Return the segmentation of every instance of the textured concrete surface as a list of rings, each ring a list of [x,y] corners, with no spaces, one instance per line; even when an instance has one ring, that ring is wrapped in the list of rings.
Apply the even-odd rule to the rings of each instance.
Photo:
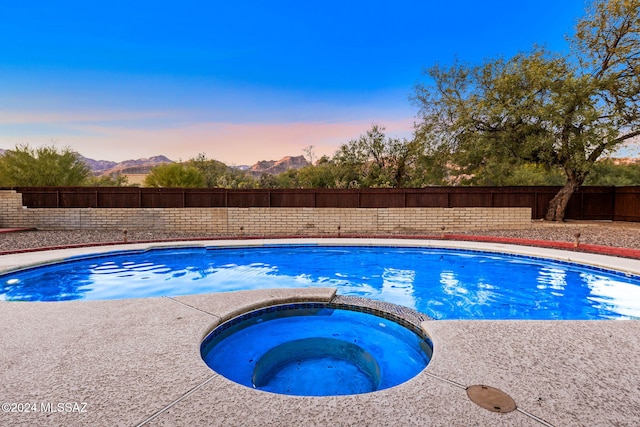
[[[129,425],[178,426],[297,426],[301,425],[496,426],[627,426],[640,425],[640,321],[427,321],[421,325],[434,342],[434,357],[426,369],[413,379],[397,387],[369,394],[334,397],[301,397],[277,395],[250,389],[229,381],[209,369],[200,358],[199,347],[204,336],[220,322],[239,313],[268,304],[301,301],[328,301],[334,296],[334,289],[275,289],[166,298],[45,303],[0,302],[0,403],[17,404],[5,408],[32,412],[0,412],[0,426],[100,426]],[[514,399],[519,409],[505,414],[487,411],[469,400],[465,388],[478,383],[500,388]],[[595,258],[591,262],[620,262],[623,270],[639,272],[638,261]],[[61,258],[61,254],[39,253],[43,258],[22,255],[22,262],[35,263]],[[17,265],[18,260],[0,257],[0,268]],[[84,412],[52,412],[59,409]],[[80,254],[67,251],[64,256]]]
[[[203,295],[178,299],[158,298],[105,301],[81,301],[50,303],[0,303],[0,323],[2,330],[0,345],[0,403],[30,404],[29,413],[5,412],[5,406],[0,413],[0,426],[20,425],[29,426],[39,425],[84,426],[138,425],[160,410],[182,398],[191,390],[217,375],[206,366],[200,356],[200,342],[224,318],[244,307],[254,309],[259,302],[329,301],[336,292],[332,289],[299,289],[294,290],[275,290]],[[59,403],[77,403],[84,413],[42,413],[49,402],[57,409]]]
[[[429,321],[423,323],[423,328],[434,340],[434,356],[427,369],[429,373],[463,385],[484,384],[499,388],[513,398],[520,409],[543,419],[551,425],[562,426],[640,426],[640,322],[636,321]]]
[[[37,404],[35,413],[0,413],[0,425],[104,426],[117,425],[228,425],[247,426],[282,425],[432,425],[555,426],[638,425],[640,415],[640,321],[426,321],[422,326],[434,341],[434,358],[422,374],[400,386],[370,394],[325,398],[285,396],[253,390],[228,381],[207,368],[199,356],[200,340],[220,321],[234,313],[264,304],[312,300],[327,301],[335,294],[332,289],[288,289],[135,300],[49,303],[0,303],[0,321],[2,325],[0,397],[3,403]],[[503,415],[480,408],[468,399],[464,388],[476,384],[484,384],[499,388],[513,397],[519,409]],[[84,413],[41,413],[48,403],[79,403]]]

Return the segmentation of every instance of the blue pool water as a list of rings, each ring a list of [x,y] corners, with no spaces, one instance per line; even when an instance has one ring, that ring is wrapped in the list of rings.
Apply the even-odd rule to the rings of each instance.
[[[367,393],[396,386],[414,377],[428,365],[432,351],[431,344],[421,336],[391,320],[368,313],[328,307],[318,304],[298,304],[259,310],[216,328],[202,343],[201,352],[203,359],[208,366],[221,375],[240,384],[264,391],[292,395],[319,396]]]
[[[295,246],[270,246],[221,248],[177,248],[142,251],[113,252],[105,255],[72,259],[62,263],[29,269],[0,276],[0,299],[15,301],[56,301],[82,299],[90,300],[183,295],[227,291],[288,287],[336,287],[339,294],[361,296],[407,306],[437,319],[595,319],[640,318],[640,277],[568,263],[526,257],[474,251],[413,247],[350,247],[305,245]]]

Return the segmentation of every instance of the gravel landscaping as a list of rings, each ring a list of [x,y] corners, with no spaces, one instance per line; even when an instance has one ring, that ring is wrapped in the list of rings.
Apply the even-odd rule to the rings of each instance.
[[[575,242],[576,234],[580,234],[579,239],[580,244],[587,244],[634,249],[640,249],[640,223],[619,222],[579,221],[569,221],[562,223],[552,223],[541,221],[533,221],[531,228],[523,230],[486,230],[462,233],[460,234],[518,238],[564,242]]]
[[[516,238],[570,242],[575,242],[576,234],[580,233],[580,243],[635,249],[640,249],[640,223],[584,221],[570,221],[563,223],[550,223],[542,221],[534,221],[530,228],[515,230],[479,230],[454,234],[459,234]],[[125,234],[121,231],[100,231],[78,230],[76,231],[29,231],[0,233],[0,252],[62,246],[123,242]],[[208,234],[195,234],[175,232],[162,232],[128,231],[126,238],[130,242],[137,242],[159,240],[166,240],[218,238],[223,236]]]

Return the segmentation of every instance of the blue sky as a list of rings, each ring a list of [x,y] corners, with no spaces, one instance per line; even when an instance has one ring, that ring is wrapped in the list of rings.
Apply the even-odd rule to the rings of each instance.
[[[528,50],[536,43],[557,51],[567,51],[566,35],[571,33],[578,18],[584,13],[585,0],[528,0],[388,1],[212,1],[39,1],[24,2],[0,0],[2,15],[0,31],[0,148],[11,148],[18,144],[67,146],[90,158],[116,161],[162,154],[174,160],[186,160],[201,153],[229,164],[244,164],[302,154],[305,147],[313,145],[317,154],[332,154],[339,145],[361,135],[375,122],[385,126],[390,136],[409,137],[417,108],[408,101],[414,85],[421,80],[423,67],[451,63],[455,58],[471,63]]]

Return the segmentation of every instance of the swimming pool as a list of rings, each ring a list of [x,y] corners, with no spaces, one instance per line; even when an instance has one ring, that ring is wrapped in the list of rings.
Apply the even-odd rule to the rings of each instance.
[[[640,277],[571,263],[524,256],[466,250],[423,247],[302,245],[289,244],[242,247],[175,247],[135,251],[123,251],[68,259],[64,262],[0,275],[0,299],[12,301],[57,301],[79,299],[112,299],[178,295],[256,289],[290,287],[336,287],[339,294],[367,297],[410,307],[437,319],[597,319],[640,318]]]

